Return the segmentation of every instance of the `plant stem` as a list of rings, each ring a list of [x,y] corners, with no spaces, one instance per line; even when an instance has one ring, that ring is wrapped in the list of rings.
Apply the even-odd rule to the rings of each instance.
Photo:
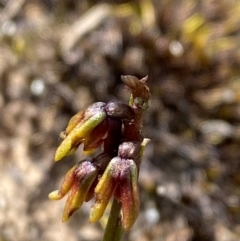
[[[120,241],[124,233],[123,230],[121,220],[121,213],[120,215],[121,207],[121,203],[119,202],[114,198],[113,201],[110,213],[106,227],[103,237],[102,241]]]

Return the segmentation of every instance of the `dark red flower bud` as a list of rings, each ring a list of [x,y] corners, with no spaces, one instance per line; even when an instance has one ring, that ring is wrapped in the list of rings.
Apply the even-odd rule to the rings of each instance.
[[[145,84],[148,78],[148,76],[145,77],[139,80],[137,77],[128,75],[126,76],[121,76],[121,78],[125,85],[129,87],[131,90],[132,94],[130,98],[129,105],[135,109],[135,110],[142,111],[146,110],[148,106],[148,101],[150,96],[150,92],[148,86]]]
[[[146,100],[148,100],[150,96],[150,92],[148,86],[146,86],[146,82],[148,78],[148,76],[146,76],[143,78],[139,80],[137,77],[129,75],[125,75],[127,76],[121,76],[121,78],[125,85],[129,87],[131,90],[134,97],[140,97]]]
[[[125,104],[121,102],[115,101],[109,101],[104,108],[108,116],[119,118],[123,120],[129,120],[129,121],[133,119],[134,117],[134,112],[130,106]]]
[[[118,156],[124,159],[136,159],[138,155],[140,148],[140,143],[138,142],[123,142],[119,147],[118,152]]]

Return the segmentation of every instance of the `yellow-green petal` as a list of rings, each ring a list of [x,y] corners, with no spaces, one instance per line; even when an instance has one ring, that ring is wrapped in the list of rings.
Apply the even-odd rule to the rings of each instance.
[[[101,110],[102,111],[99,111],[85,122],[77,125],[74,128],[66,137],[62,142],[58,148],[55,155],[55,161],[59,161],[60,160],[64,157],[70,152],[72,148],[74,148],[79,145],[79,144],[92,130],[106,118],[106,114],[105,111]]]
[[[96,198],[95,202],[90,211],[90,215],[89,220],[91,222],[95,222],[99,220],[102,216],[116,187],[116,182],[114,181],[113,174],[115,166],[114,165],[115,161],[113,160],[118,158],[113,158],[107,167],[103,175],[99,181],[95,189],[95,194]]]

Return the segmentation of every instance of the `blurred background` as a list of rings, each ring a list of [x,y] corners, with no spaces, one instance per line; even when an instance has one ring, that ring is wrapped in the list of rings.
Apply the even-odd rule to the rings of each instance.
[[[60,184],[69,168],[82,158],[81,151],[57,163],[53,161],[54,153],[60,142],[59,133],[64,130],[69,119],[73,114],[95,101],[106,101],[117,99],[127,102],[129,97],[129,91],[121,84],[120,75],[135,75],[140,78],[148,74],[149,78],[148,82],[152,95],[150,105],[144,120],[144,135],[152,140],[148,146],[144,156],[139,180],[141,192],[141,212],[137,221],[131,231],[125,237],[125,241],[236,241],[240,239],[240,60],[240,0],[137,0],[133,1],[59,0],[0,0],[0,241],[30,241],[34,240],[51,241],[63,240],[74,241],[97,241],[101,239],[105,216],[99,224],[88,224],[88,213],[91,203],[86,203],[80,211],[76,212],[68,223],[61,224],[61,218],[64,201],[54,202],[48,199],[48,193],[59,188]]]

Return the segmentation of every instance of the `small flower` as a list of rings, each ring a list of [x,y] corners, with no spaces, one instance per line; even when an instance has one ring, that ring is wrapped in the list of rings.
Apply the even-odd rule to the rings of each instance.
[[[122,159],[124,167],[119,177],[120,187],[120,200],[122,204],[122,209],[123,217],[122,221],[123,227],[125,230],[129,230],[135,222],[139,212],[140,203],[139,198],[138,177],[138,173],[136,163],[131,159]]]
[[[91,132],[106,119],[107,115],[103,107],[107,104],[102,102],[98,102],[93,104],[83,111],[79,112],[71,118],[66,129],[66,131],[61,133],[61,135],[64,139],[60,146],[58,148],[55,155],[55,161],[61,160],[65,156],[74,152],[85,139],[87,144],[87,149],[92,149],[97,146],[98,143],[95,142],[96,135],[91,135]],[[98,135],[98,142],[105,135],[106,131],[105,127],[105,123],[99,128],[95,129],[95,131]]]
[[[106,169],[103,175],[100,179],[95,189],[95,200],[94,204],[91,209],[90,214],[90,222],[95,222],[99,220],[102,216],[112,195],[115,193],[116,189],[119,189],[115,196],[117,198],[121,201],[122,205],[122,210],[123,216],[122,221],[123,227],[126,231],[130,229],[134,223],[138,215],[139,211],[139,201],[138,176],[138,172],[136,164],[133,159],[123,159],[120,157],[116,157],[111,160]]]
[[[62,199],[69,192],[68,196],[63,213],[62,220],[63,222],[68,220],[71,215],[78,209],[80,208],[84,201],[88,201],[92,197],[89,197],[89,192],[93,183],[97,179],[98,172],[95,166],[89,161],[85,161],[76,165],[67,173],[60,189],[52,192],[49,194],[49,198],[53,200],[57,200]]]
[[[55,161],[61,160],[65,156],[74,153],[80,144],[84,143],[84,148],[85,154],[91,152],[100,147],[107,135],[107,133],[111,128],[111,123],[116,119],[120,122],[120,126],[122,120],[129,120],[133,119],[134,113],[131,107],[127,105],[120,102],[114,101],[106,103],[101,102],[97,102],[93,104],[86,109],[79,112],[71,118],[69,122],[65,131],[60,133],[60,137],[63,138],[63,141],[58,148],[55,155]]]

